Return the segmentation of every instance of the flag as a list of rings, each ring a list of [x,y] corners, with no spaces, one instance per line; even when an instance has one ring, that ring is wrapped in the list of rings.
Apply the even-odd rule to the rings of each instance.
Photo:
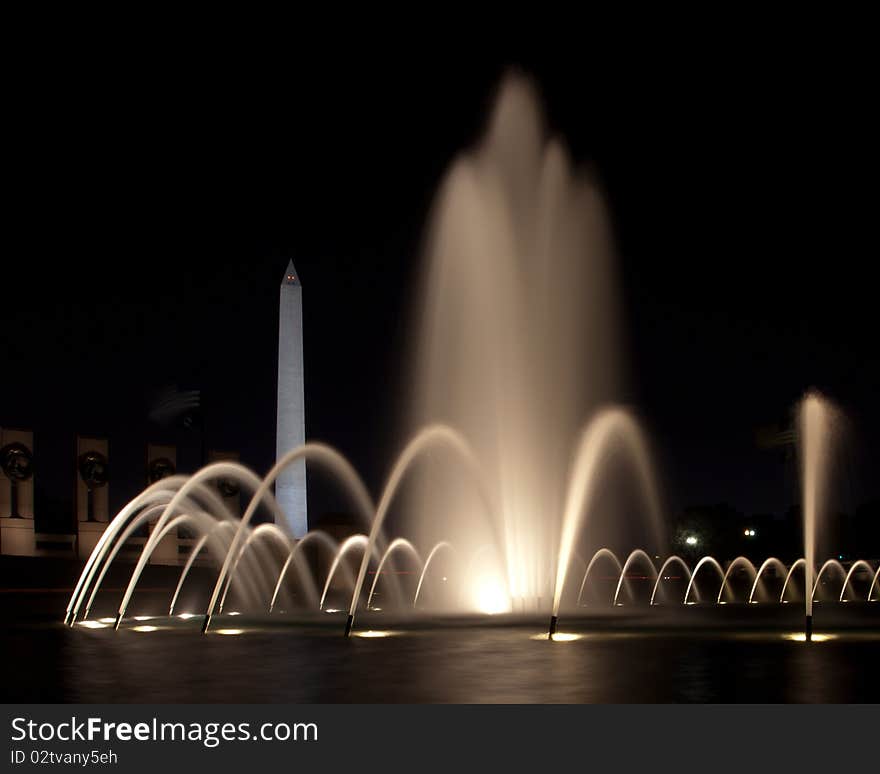
[[[192,429],[201,425],[201,390],[180,390],[176,385],[164,389],[158,394],[152,403],[149,413],[149,420],[163,427],[177,426],[186,429]]]

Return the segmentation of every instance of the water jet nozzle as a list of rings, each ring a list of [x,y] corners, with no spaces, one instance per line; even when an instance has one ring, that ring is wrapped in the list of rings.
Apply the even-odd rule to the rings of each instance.
[[[208,630],[211,620],[211,614],[209,613],[204,616],[201,630],[202,634],[206,634]]]
[[[553,636],[557,633],[558,616],[552,614],[550,621],[548,633],[548,640],[552,640]]]
[[[118,631],[122,618],[122,613],[118,611],[114,625],[114,631]]]
[[[347,639],[350,636],[353,625],[353,615],[349,614],[347,620],[345,628],[344,635]]]
[[[809,642],[812,640],[813,624],[813,619],[812,615],[807,615],[805,619],[805,640]]]

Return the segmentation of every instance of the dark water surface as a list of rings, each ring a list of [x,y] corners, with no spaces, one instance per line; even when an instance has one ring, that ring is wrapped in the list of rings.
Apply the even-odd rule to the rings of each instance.
[[[33,599],[5,600],[2,636],[4,701],[18,702],[544,702],[874,702],[880,700],[880,604],[817,612],[817,629],[833,638],[808,644],[787,639],[801,620],[795,610],[695,609],[668,621],[657,615],[577,621],[561,630],[580,634],[580,638],[564,642],[538,640],[543,622],[457,625],[393,624],[376,617],[361,626],[393,633],[387,637],[341,637],[342,616],[327,622],[293,625],[230,616],[214,622],[215,629],[242,629],[242,634],[199,634],[199,620],[127,620],[120,631],[64,627],[53,617],[38,611]],[[134,631],[133,626],[160,626],[158,631]]]

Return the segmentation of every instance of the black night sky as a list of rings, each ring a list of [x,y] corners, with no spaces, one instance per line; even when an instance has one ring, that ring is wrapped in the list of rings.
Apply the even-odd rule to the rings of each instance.
[[[530,50],[474,58],[428,51],[380,65],[362,54],[333,64],[291,58],[254,62],[254,71],[203,62],[165,69],[154,62],[116,67],[97,61],[32,73],[40,88],[24,88],[13,121],[17,142],[8,147],[11,234],[0,278],[0,426],[34,429],[38,486],[61,513],[72,492],[74,434],[110,437],[112,505],[118,507],[143,484],[145,444],[169,438],[146,420],[152,394],[167,384],[203,390],[206,445],[240,451],[243,462],[264,473],[274,457],[278,287],[288,258],[293,257],[304,287],[307,436],[332,443],[349,455],[375,493],[403,439],[399,431],[406,390],[405,358],[422,230],[434,190],[452,156],[478,139],[498,78],[511,63],[534,75],[543,94],[550,128],[565,137],[576,160],[593,168],[607,195],[618,247],[631,373],[627,401],[638,407],[657,451],[671,507],[724,501],[747,513],[784,511],[794,497],[782,457],[755,445],[756,429],[785,420],[792,405],[812,385],[837,400],[851,421],[842,510],[880,494],[874,470],[880,426],[875,220],[878,133],[867,69],[855,50],[843,58],[707,45],[697,52],[663,52],[630,69],[597,55],[547,61]],[[181,468],[196,466],[201,442],[198,432],[179,436]]]

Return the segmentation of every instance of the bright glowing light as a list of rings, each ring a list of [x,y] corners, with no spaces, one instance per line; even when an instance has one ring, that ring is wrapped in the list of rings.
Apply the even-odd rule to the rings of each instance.
[[[555,632],[549,639],[555,642],[568,642],[581,639],[583,635],[575,633]],[[531,637],[532,640],[541,641],[548,641],[548,634],[545,632]]]
[[[133,619],[137,621],[147,621],[152,619],[156,616],[147,616],[141,615],[143,616],[134,616]]]
[[[243,629],[227,628],[213,630],[215,634],[230,636],[241,635],[244,631]]]
[[[501,582],[493,576],[485,576],[480,578],[475,589],[474,602],[477,610],[488,615],[492,615],[504,613],[510,611],[510,601]]]
[[[138,626],[132,627],[132,631],[144,633],[157,631],[158,627],[150,625],[142,625]]]
[[[99,621],[89,620],[80,621],[78,625],[86,628],[93,629],[98,629],[105,628],[109,624]],[[115,621],[115,619],[111,619],[111,621]]]
[[[329,608],[324,611],[324,612],[330,614],[342,612],[341,610],[333,608]]]
[[[692,546],[697,545],[699,539],[695,536],[691,535],[685,539],[686,544]]]
[[[367,638],[383,638],[393,636],[395,633],[391,631],[366,630],[364,631],[360,631],[352,632],[352,636]]]
[[[182,613],[178,615],[178,618],[185,620],[195,617],[196,614],[192,613]]]
[[[103,624],[114,624],[115,622],[115,618],[111,617],[106,617],[98,619],[99,622]]]
[[[240,612],[236,611],[234,611],[229,613],[230,616],[236,616],[240,615]]]
[[[804,632],[798,632],[794,633],[783,635],[784,639],[791,641],[804,642],[806,641],[806,636]],[[813,642],[823,642],[836,639],[837,635],[829,634],[820,634],[814,633],[811,638]]]

